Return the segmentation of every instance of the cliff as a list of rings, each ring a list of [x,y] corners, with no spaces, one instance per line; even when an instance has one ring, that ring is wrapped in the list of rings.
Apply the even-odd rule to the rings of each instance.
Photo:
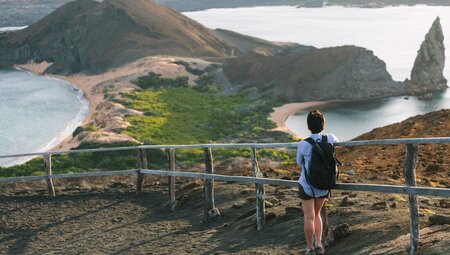
[[[437,90],[443,90],[447,88],[447,81],[443,74],[445,63],[445,54],[444,37],[439,17],[437,17],[430,29],[421,45],[416,58],[414,64],[411,74],[410,86],[412,91],[417,92]]]
[[[284,101],[297,101],[339,99],[353,99],[379,97],[404,93],[404,85],[394,81],[386,69],[385,63],[374,55],[373,52],[356,46],[336,47],[311,50],[306,52],[295,52],[279,55],[275,54],[267,55],[252,52],[228,61],[225,65],[224,71],[231,83],[248,88],[254,88],[260,94]]]
[[[80,72],[99,73],[109,68],[118,66],[146,56],[155,55],[171,55],[193,57],[221,57],[233,55],[236,50],[229,46],[217,35],[213,31],[178,13],[151,1],[141,0],[107,0],[103,1],[85,0],[80,0],[66,4],[36,23],[21,31],[0,35],[0,65],[23,63],[30,61],[40,62],[45,61],[54,63],[46,72],[67,74]]]

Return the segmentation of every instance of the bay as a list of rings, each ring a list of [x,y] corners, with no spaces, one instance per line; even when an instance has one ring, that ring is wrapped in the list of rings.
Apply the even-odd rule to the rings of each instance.
[[[89,105],[82,92],[67,82],[60,80],[44,76],[38,76],[25,71],[9,68],[7,69],[0,69],[0,111],[2,114],[0,120],[0,155],[20,154],[38,151],[45,151],[56,145],[73,132],[77,126],[81,124],[87,113]],[[16,159],[9,158],[5,159],[0,159],[0,166],[8,166],[23,162],[30,158],[26,158]]]
[[[410,73],[419,47],[435,18],[439,15],[445,37],[450,37],[450,7],[418,6],[403,6],[372,9],[337,7],[311,8],[297,8],[290,6],[281,6],[222,9],[213,9],[195,12],[185,12],[184,14],[208,27],[227,29],[272,41],[293,42],[305,45],[311,45],[319,48],[346,45],[355,45],[367,48],[373,51],[375,55],[386,62],[387,69],[395,80],[401,81],[410,77]],[[421,101],[412,96],[407,101],[401,97],[389,98],[360,102],[337,103],[324,106],[318,108],[325,112],[330,132],[334,133],[342,140],[348,140],[375,128],[402,121],[409,117],[437,110],[450,108],[450,90],[443,93],[436,93],[432,101]],[[302,111],[289,117],[286,122],[287,127],[295,133],[302,137],[309,135],[306,125],[306,111]],[[447,57],[444,75],[450,78],[450,58]],[[450,40],[444,40],[446,48],[450,50]]]

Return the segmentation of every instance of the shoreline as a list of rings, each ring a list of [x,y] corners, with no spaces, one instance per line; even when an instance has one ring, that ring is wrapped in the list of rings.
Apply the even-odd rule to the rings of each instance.
[[[66,75],[44,74],[45,70],[52,64],[47,62],[13,65],[14,68],[18,68],[32,73],[36,75],[45,76],[62,80],[69,83],[82,92],[84,97],[89,103],[88,110],[86,116],[79,126],[83,126],[94,120],[97,111],[97,107],[103,102],[105,102],[104,95],[104,91],[94,91],[95,87],[100,84],[111,81],[118,81],[125,77],[147,74],[149,72],[157,72],[169,77],[176,77],[182,75],[188,77],[190,82],[194,82],[196,77],[190,73],[186,71],[184,67],[173,63],[176,60],[190,61],[194,60],[202,65],[208,65],[210,62],[202,61],[197,59],[168,56],[148,56],[130,63],[109,70],[102,73],[90,75],[77,74],[64,76]],[[81,142],[77,139],[73,139],[71,133],[55,146],[53,146],[47,151],[65,151],[78,146]]]
[[[51,65],[51,63],[43,62],[35,65],[34,63],[26,64],[14,65],[14,67],[26,71],[30,72],[36,75],[49,77],[61,80],[69,83],[77,89],[82,92],[84,99],[88,101],[88,108],[83,120],[80,124],[80,126],[84,125],[90,121],[94,115],[94,111],[101,99],[97,96],[92,95],[90,92],[92,88],[96,85],[100,83],[87,82],[86,77],[88,76],[67,76],[59,75],[43,74],[47,67]],[[78,145],[78,141],[73,141],[71,133],[70,133],[54,146],[50,146],[50,148],[44,149],[45,151],[68,150]]]
[[[299,134],[297,134],[291,130],[286,126],[286,121],[289,117],[297,112],[310,108],[321,106],[335,102],[338,100],[328,100],[326,101],[316,101],[304,102],[288,103],[278,107],[274,107],[272,112],[268,118],[274,122],[278,126],[271,131],[279,131],[287,133],[293,136],[295,139],[302,138]]]
[[[53,80],[59,84],[58,86],[67,86],[70,90],[74,90],[75,96],[80,103],[80,107],[74,118],[69,121],[66,125],[63,130],[53,137],[53,139],[44,144],[39,148],[33,151],[29,151],[23,154],[41,152],[45,152],[54,150],[57,146],[67,141],[71,136],[74,129],[81,125],[85,120],[88,114],[89,109],[91,104],[87,98],[84,91],[83,91],[76,85],[66,80],[59,77],[48,75],[44,75],[39,71],[46,65],[37,65],[32,68],[27,67],[23,65],[12,65],[11,68],[28,74],[33,76],[45,78],[51,80]],[[22,164],[34,158],[36,156],[22,156],[20,157],[10,158],[0,164],[1,167],[9,167]],[[12,153],[9,155],[19,154],[23,153]]]

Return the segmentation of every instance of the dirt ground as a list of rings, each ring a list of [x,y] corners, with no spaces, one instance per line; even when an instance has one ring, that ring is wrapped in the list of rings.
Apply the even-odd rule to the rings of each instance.
[[[0,254],[304,254],[305,243],[302,228],[302,219],[296,189],[290,188],[266,186],[266,200],[267,222],[263,230],[257,232],[255,222],[255,186],[232,183],[215,183],[215,205],[220,210],[221,216],[213,221],[204,221],[202,181],[194,182],[190,179],[178,179],[177,184],[177,209],[173,212],[167,207],[168,195],[166,178],[146,176],[144,190],[140,196],[135,194],[135,178],[100,178],[85,180],[55,181],[57,197],[53,198],[46,197],[45,183],[1,185],[0,208]],[[327,250],[327,254],[406,254],[409,241],[409,213],[405,196],[374,193],[334,191],[329,202],[329,220],[333,227],[348,225],[349,231],[335,230],[335,240]],[[422,236],[421,243],[422,249],[421,254],[447,254],[450,237],[450,226],[441,224],[431,226],[429,217],[436,214],[449,215],[449,209],[443,207],[450,204],[449,199],[420,197],[421,207],[420,214],[421,230],[431,232]],[[426,252],[437,247],[438,253]],[[292,172],[292,179],[297,176]]]

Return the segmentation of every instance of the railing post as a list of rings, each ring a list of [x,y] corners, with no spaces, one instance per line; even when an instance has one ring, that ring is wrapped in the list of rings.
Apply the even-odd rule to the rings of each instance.
[[[418,249],[419,243],[419,227],[420,229],[419,220],[419,211],[418,200],[416,195],[408,195],[409,197],[410,226],[410,254],[412,255],[416,253]],[[404,174],[405,178],[406,186],[416,186],[416,169],[418,154],[418,144],[406,144],[406,154],[404,170]]]
[[[263,227],[265,223],[265,193],[264,184],[257,184],[256,182],[255,186],[256,190],[256,216],[257,230],[261,230]],[[251,150],[251,158],[253,169],[253,176],[257,178],[262,178],[263,176],[259,168],[257,160],[256,148],[252,147]]]
[[[334,238],[332,230],[329,223],[328,214],[327,201],[325,201],[325,202],[321,209],[320,213],[322,221],[322,228],[323,226],[322,233],[322,243],[324,246],[328,246],[329,245],[333,242]]]
[[[176,206],[175,186],[175,182],[176,178],[175,176],[170,176],[168,177],[169,193],[169,200],[170,198],[169,207],[170,207],[172,211],[174,211]],[[170,148],[168,153],[169,159],[169,167],[170,171],[176,171],[175,151],[174,148]]]
[[[138,152],[138,156],[137,154],[139,168],[142,169],[147,169],[147,159],[146,154],[144,149],[140,149],[139,147]],[[136,193],[137,195],[141,194],[143,187],[144,178],[144,174],[142,174],[139,170],[137,177]]]
[[[214,196],[214,180],[210,179],[206,179],[204,183],[205,208],[205,219],[208,220],[212,219],[215,217],[220,215],[220,214],[219,210],[215,207]],[[205,173],[208,174],[213,174],[214,172],[213,164],[213,160],[211,148],[207,147],[209,148],[204,148],[205,162]]]
[[[44,160],[45,174],[47,177],[47,189],[50,197],[55,197],[55,191],[52,178],[50,177],[52,174],[52,173],[51,154],[45,154],[44,156]]]

